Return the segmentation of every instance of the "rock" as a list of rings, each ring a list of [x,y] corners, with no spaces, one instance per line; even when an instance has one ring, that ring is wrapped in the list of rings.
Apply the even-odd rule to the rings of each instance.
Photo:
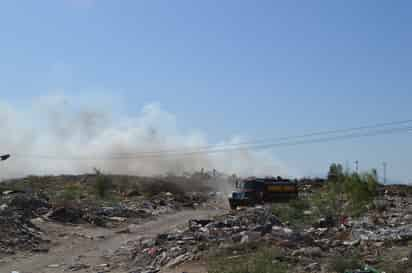
[[[308,247],[306,248],[302,248],[293,252],[292,255],[293,256],[300,256],[317,257],[321,257],[322,255],[322,250],[318,247]]]
[[[7,191],[3,191],[2,194],[5,195],[10,195],[16,193],[23,193],[19,191],[9,190],[5,190]]]
[[[82,215],[83,217],[83,213],[80,209],[76,208],[65,207],[61,207],[61,208],[54,209],[50,214],[49,212],[48,218],[49,218],[56,221],[64,223],[73,223],[75,224],[83,222]]]
[[[141,194],[138,190],[134,189],[135,190],[131,190],[128,192],[126,194],[127,197],[131,197],[140,196]]]
[[[247,235],[243,235],[241,239],[240,243],[243,244],[249,243],[250,239],[249,241],[249,236]]]
[[[121,217],[110,217],[108,219],[111,221],[120,222],[124,222],[128,219],[127,218]]]
[[[343,245],[352,247],[360,244],[360,240],[355,240],[353,241],[345,241],[344,240]]]
[[[191,255],[186,253],[186,254],[181,255],[170,261],[166,266],[166,268],[171,268],[176,266],[190,259],[191,257]]]
[[[146,239],[141,242],[143,248],[151,248],[155,246],[156,244],[156,240],[151,238],[150,239]]]
[[[71,265],[68,269],[68,270],[73,272],[81,270],[90,268],[90,266],[85,264],[73,264],[75,265]]]
[[[49,248],[46,246],[38,246],[32,249],[32,251],[36,253],[47,253],[49,252]]]
[[[305,272],[320,272],[321,268],[320,264],[315,262],[316,263],[312,263],[308,265],[304,268]]]
[[[234,234],[233,236],[232,234],[232,241],[236,243],[238,243],[242,241],[242,235],[238,234]]]

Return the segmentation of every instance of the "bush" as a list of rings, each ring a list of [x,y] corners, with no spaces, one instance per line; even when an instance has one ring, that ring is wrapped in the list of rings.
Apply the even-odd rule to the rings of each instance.
[[[373,173],[366,173],[362,175],[355,174],[346,177],[345,182],[344,188],[344,192],[348,198],[349,204],[347,213],[353,216],[358,216],[366,210],[369,205],[371,205],[377,193],[378,181]]]
[[[80,199],[81,194],[81,190],[79,186],[75,184],[72,184],[65,186],[63,190],[60,195],[60,197],[62,200],[63,201],[75,201],[79,199]]]
[[[109,194],[112,187],[112,181],[110,177],[101,173],[99,170],[96,170],[96,178],[95,189],[97,196],[103,199],[108,197]]]
[[[329,178],[322,192],[314,196],[313,200],[317,207],[320,215],[325,216],[331,216],[336,219],[339,216],[344,214],[352,216],[358,216],[365,212],[373,203],[373,201],[377,194],[378,182],[376,170],[362,174],[352,173],[343,173],[338,165],[332,164],[328,177]]]

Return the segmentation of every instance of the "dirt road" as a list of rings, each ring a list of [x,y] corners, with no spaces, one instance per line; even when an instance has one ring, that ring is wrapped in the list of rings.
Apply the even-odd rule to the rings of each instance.
[[[158,219],[134,227],[132,233],[118,234],[119,230],[107,229],[85,226],[71,226],[53,223],[42,223],[41,226],[47,233],[52,242],[52,246],[48,253],[27,254],[19,254],[0,261],[0,272],[5,273],[16,271],[20,273],[51,273],[70,272],[69,267],[75,264],[84,264],[90,266],[89,268],[77,270],[78,273],[97,272],[95,267],[107,263],[104,257],[110,254],[119,248],[128,241],[137,239],[141,236],[151,236],[171,230],[179,226],[186,224],[189,219],[211,217],[222,213],[222,210],[188,210],[179,212],[175,214],[162,216]],[[102,272],[106,272],[121,273],[118,271],[104,271],[102,267]]]

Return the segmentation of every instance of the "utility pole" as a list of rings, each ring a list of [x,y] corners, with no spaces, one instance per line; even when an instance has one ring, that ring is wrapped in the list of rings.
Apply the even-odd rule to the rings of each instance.
[[[357,159],[355,162],[355,170],[357,174],[359,170],[359,162]]]
[[[386,175],[387,167],[387,163],[385,162],[383,162],[383,181],[385,185],[386,183],[386,177],[387,173]]]
[[[348,174],[349,174],[350,170],[349,167],[349,163],[347,159],[345,162],[345,173]]]

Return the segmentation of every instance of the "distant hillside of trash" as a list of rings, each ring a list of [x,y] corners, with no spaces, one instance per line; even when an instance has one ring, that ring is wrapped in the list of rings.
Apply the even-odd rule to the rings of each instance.
[[[5,181],[0,184],[0,232],[2,236],[0,240],[0,256],[12,254],[16,251],[47,251],[47,242],[41,232],[31,220],[36,218],[40,218],[61,223],[76,224],[86,224],[109,228],[130,224],[138,224],[163,214],[172,213],[184,209],[192,209],[203,208],[211,196],[216,196],[216,186],[222,177],[213,177],[206,173],[198,173],[188,176],[141,177],[104,174],[96,170],[95,174],[77,175],[45,176],[31,176],[24,178]]]

